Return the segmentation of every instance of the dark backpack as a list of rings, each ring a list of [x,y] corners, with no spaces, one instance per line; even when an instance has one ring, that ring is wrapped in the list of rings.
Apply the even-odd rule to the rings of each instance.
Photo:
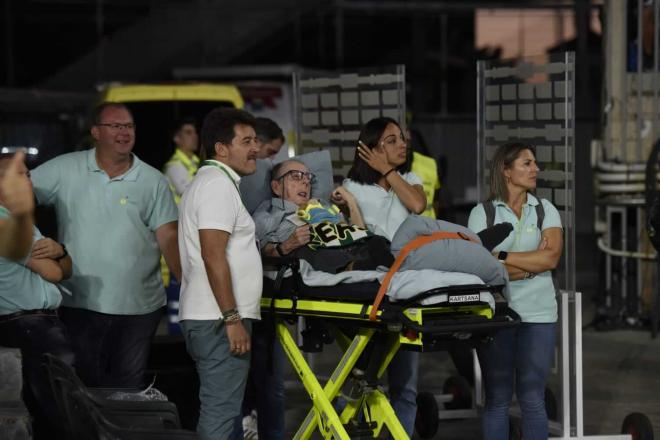
[[[486,228],[490,228],[494,225],[495,215],[495,205],[491,200],[486,202],[482,203],[486,214]],[[539,202],[535,207],[537,216],[537,226],[540,231],[542,231],[542,227],[545,215],[544,207],[540,199]]]

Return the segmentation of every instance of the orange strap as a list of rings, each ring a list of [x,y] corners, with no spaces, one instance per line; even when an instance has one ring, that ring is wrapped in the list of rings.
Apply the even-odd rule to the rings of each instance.
[[[377,316],[377,312],[393,276],[398,270],[405,259],[410,252],[435,241],[446,239],[459,239],[473,241],[469,236],[459,232],[436,232],[430,235],[423,235],[417,237],[406,244],[397,257],[384,278],[374,301],[369,317],[370,321],[375,321]]]

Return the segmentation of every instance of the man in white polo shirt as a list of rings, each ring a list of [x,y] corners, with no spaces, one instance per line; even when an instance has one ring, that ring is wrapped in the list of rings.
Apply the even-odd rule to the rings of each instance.
[[[240,177],[255,173],[258,148],[253,117],[245,111],[229,108],[217,108],[206,116],[202,130],[202,146],[209,160],[205,161],[183,196],[179,209],[179,243],[182,266],[182,278],[179,317],[187,348],[196,363],[200,381],[200,415],[197,430],[202,440],[208,439],[219,440],[241,438],[241,405],[250,363],[250,344],[251,320],[260,320],[260,303],[262,288],[262,266],[255,238],[255,224],[243,204],[238,188]]]

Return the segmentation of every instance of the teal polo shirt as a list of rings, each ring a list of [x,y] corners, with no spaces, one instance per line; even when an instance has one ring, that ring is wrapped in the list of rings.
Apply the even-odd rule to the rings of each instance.
[[[533,195],[528,193],[526,202],[523,206],[522,214],[520,219],[503,201],[495,201],[495,215],[494,224],[508,222],[512,224],[514,229],[504,241],[494,248],[493,252],[505,251],[510,252],[520,252],[537,250],[541,239],[541,232],[537,225],[536,204],[543,203],[545,215],[542,226],[543,230],[555,227],[562,227],[559,213],[552,203],[545,199],[539,200]],[[557,311],[556,292],[553,284],[551,271],[546,271],[531,279],[512,281],[508,284],[507,299],[512,309],[516,311],[521,317],[523,322],[538,323],[551,323],[557,321]],[[486,228],[486,215],[482,204],[473,208],[469,216],[468,227],[476,233]]]
[[[56,309],[60,304],[62,297],[58,288],[53,284],[45,280],[39,275],[26,267],[29,256],[21,262],[17,262],[0,257],[0,316],[25,310],[46,309]],[[0,219],[10,218],[9,211],[0,205]],[[43,237],[38,229],[34,226],[33,243]]]
[[[165,177],[157,170],[141,161],[134,155],[132,167],[124,174],[111,179],[97,164],[94,149],[61,155],[43,164],[31,172],[35,193],[40,204],[55,206],[58,223],[59,241],[65,244],[73,262],[73,276],[63,283],[73,294],[64,298],[63,305],[111,314],[130,315],[151,313],[165,304],[165,295],[160,273],[160,253],[155,234],[160,226],[177,220],[178,213]]]

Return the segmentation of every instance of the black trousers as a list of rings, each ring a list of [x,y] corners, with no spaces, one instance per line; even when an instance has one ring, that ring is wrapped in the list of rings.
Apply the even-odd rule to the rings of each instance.
[[[77,308],[61,307],[60,315],[69,333],[76,356],[76,370],[83,383],[91,387],[132,388],[143,388],[145,384],[145,377],[151,341],[164,312],[164,308],[142,315],[111,315]]]
[[[20,349],[22,354],[23,396],[24,401],[33,419],[34,439],[61,439],[65,438],[64,422],[58,410],[46,369],[43,362],[43,355],[48,353],[73,366],[74,362],[74,353],[67,337],[66,329],[58,317],[54,315],[33,314],[25,315],[6,321],[0,322],[0,345]]]

